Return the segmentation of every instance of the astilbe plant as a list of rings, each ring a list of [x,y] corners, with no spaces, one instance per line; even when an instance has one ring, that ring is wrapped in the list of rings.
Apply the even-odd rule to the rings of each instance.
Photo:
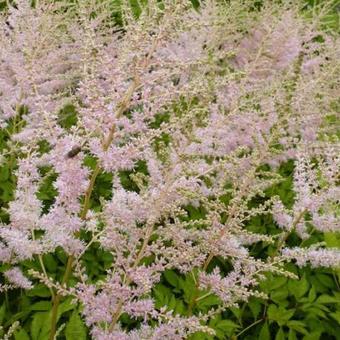
[[[211,0],[194,9],[189,1],[148,1],[137,18],[125,1],[121,3],[122,27],[113,25],[111,2],[83,0],[73,3],[38,1],[32,7],[27,0],[21,0],[7,9],[1,19],[0,64],[0,120],[4,130],[12,117],[21,118],[21,128],[12,137],[8,149],[17,159],[15,199],[8,205],[9,223],[0,225],[0,261],[9,265],[2,289],[21,287],[29,290],[39,280],[51,289],[52,301],[50,339],[54,338],[57,328],[57,311],[62,298],[69,295],[82,305],[82,314],[93,339],[183,339],[198,331],[214,334],[206,324],[216,313],[254,296],[264,296],[255,288],[266,272],[293,276],[282,267],[285,261],[296,260],[299,266],[310,262],[314,266],[340,266],[340,250],[323,248],[322,244],[307,248],[287,248],[285,241],[293,231],[306,240],[311,230],[337,232],[339,227],[339,145],[330,125],[325,124],[327,117],[335,113],[339,70],[339,41],[333,33],[320,30],[320,20],[328,4],[315,10],[312,17],[303,18],[298,5],[264,1],[260,9],[253,7],[251,1],[231,1],[225,4]],[[197,293],[188,304],[186,316],[181,316],[163,307],[157,309],[151,291],[167,269],[194,276]],[[290,210],[276,197],[267,198],[266,190],[281,181],[276,168],[287,160],[295,160],[294,189],[296,201]],[[112,256],[112,262],[100,279],[91,279],[82,258],[96,244]],[[60,248],[69,256],[61,283],[51,279],[44,265],[43,254],[52,254]],[[256,215],[271,215],[283,232],[277,236],[252,233],[245,228],[249,220]],[[112,181],[112,195],[94,204],[93,194],[101,174],[110,174]],[[55,177],[53,184],[56,194],[52,204],[47,207],[38,196],[39,190],[52,173]],[[276,251],[268,258],[253,258],[248,247],[259,242],[276,245]],[[216,295],[220,303],[205,314],[197,313],[195,307],[201,296]],[[65,104],[76,107],[76,122],[71,127],[62,125],[60,113]],[[39,261],[41,270],[22,274],[19,263],[35,258]],[[126,330],[120,320],[124,313],[139,321],[139,327]],[[216,256],[230,263],[230,272],[224,276],[212,261]],[[205,213],[198,220],[187,219],[187,206],[199,207]],[[129,171],[133,187],[126,187],[121,175]],[[262,204],[252,204],[260,196]],[[142,163],[144,171],[136,170]]]

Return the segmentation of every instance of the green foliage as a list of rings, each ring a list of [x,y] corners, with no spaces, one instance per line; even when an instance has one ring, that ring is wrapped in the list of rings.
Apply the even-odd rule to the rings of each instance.
[[[78,311],[75,310],[71,315],[71,316],[66,326],[65,332],[66,340],[75,340],[86,339],[87,333],[85,325],[78,312]]]
[[[17,131],[18,125],[18,117],[14,117],[16,118],[10,120],[7,129],[0,129],[0,210],[0,222],[2,221],[7,222],[8,218],[7,214],[3,208],[5,208],[8,206],[8,202],[15,198],[13,197],[16,179],[14,175],[14,170],[16,166],[15,156],[11,153],[10,155],[7,154],[10,150],[8,143],[11,135]]]
[[[69,104],[70,105],[66,105],[59,113],[58,120],[60,126],[66,129],[70,129],[73,126],[77,124],[77,114],[76,109],[73,105]]]

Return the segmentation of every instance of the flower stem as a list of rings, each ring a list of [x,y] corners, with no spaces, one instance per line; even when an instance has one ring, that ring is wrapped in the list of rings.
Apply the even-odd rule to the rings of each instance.
[[[261,319],[258,320],[254,322],[240,332],[236,335],[236,338],[240,336],[240,335],[244,333],[254,326],[263,321],[265,320],[261,318]]]
[[[304,216],[307,210],[305,209],[303,209],[297,216],[292,225],[291,229],[285,233],[279,242],[278,246],[270,258],[273,259],[276,257],[281,250],[285,244],[293,229],[294,230],[298,224]]]
[[[153,225],[152,224],[148,226],[143,242],[143,243],[135,261],[134,262],[131,268],[134,269],[137,267],[142,259],[148,243],[152,234],[153,229]],[[112,332],[121,314],[122,309],[124,304],[124,302],[121,298],[114,313],[113,314],[111,322],[109,328],[109,332]],[[125,283],[127,285],[129,285],[132,281],[130,277],[127,277]]]
[[[51,328],[50,333],[49,340],[54,340],[55,336],[57,323],[58,315],[58,308],[60,303],[61,297],[62,296],[58,293],[54,296],[53,303],[51,321]],[[62,285],[65,285],[68,281],[70,275],[72,271],[73,260],[73,256],[69,256],[67,263],[65,272],[62,281]]]

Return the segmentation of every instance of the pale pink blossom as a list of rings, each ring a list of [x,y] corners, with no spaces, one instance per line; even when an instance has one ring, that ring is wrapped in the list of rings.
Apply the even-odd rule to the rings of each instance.
[[[8,270],[4,272],[4,275],[11,285],[13,285],[16,287],[25,289],[29,289],[33,288],[33,285],[31,281],[23,275],[22,271],[17,267],[12,267],[14,268]]]

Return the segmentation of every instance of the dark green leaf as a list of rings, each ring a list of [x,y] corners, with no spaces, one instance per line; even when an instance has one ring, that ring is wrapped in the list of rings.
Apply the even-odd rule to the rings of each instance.
[[[316,300],[316,302],[323,304],[338,303],[340,303],[340,299],[337,297],[325,294],[321,294]]]
[[[2,325],[5,317],[6,315],[6,306],[4,302],[0,308],[0,325]]]
[[[287,322],[287,326],[291,329],[292,329],[300,333],[304,334],[308,334],[308,332],[305,328],[306,325],[301,321],[293,320],[291,320]]]
[[[270,332],[269,329],[268,322],[265,322],[263,325],[259,334],[259,339],[264,340],[271,340]]]
[[[167,281],[168,282],[174,287],[178,287],[178,277],[176,273],[172,270],[167,270],[164,272],[164,276]]]
[[[74,310],[66,326],[65,332],[66,340],[82,340],[86,339],[86,328],[84,323],[77,310]]]
[[[309,288],[309,285],[307,280],[306,277],[302,277],[300,280],[296,280],[290,279],[288,282],[288,288],[289,292],[297,298],[299,298],[305,295]]]
[[[316,298],[316,294],[314,286],[313,285],[309,292],[308,297],[309,302],[313,302]]]
[[[292,329],[290,329],[288,335],[288,340],[297,340],[296,332]]]
[[[273,304],[269,306],[268,309],[267,313],[270,320],[276,321],[280,326],[285,325],[290,318],[294,315],[295,311],[296,310],[287,310],[280,306],[281,307],[277,307],[277,306]]]
[[[260,313],[261,311],[261,301],[258,299],[253,298],[248,301],[248,306],[252,313],[254,318],[256,319]]]
[[[22,327],[19,331],[15,332],[14,336],[14,340],[30,340],[30,338],[26,331],[25,331]]]
[[[40,340],[47,339],[50,327],[50,321],[51,321],[50,317],[50,313],[46,312],[40,313],[41,312],[34,314],[33,319],[31,325],[31,334],[32,340]]]
[[[275,337],[275,340],[285,340],[285,335],[283,330],[280,326],[280,328]]]
[[[45,286],[42,284],[37,284],[31,289],[26,292],[26,295],[32,297],[50,297],[51,294],[49,289]]]

